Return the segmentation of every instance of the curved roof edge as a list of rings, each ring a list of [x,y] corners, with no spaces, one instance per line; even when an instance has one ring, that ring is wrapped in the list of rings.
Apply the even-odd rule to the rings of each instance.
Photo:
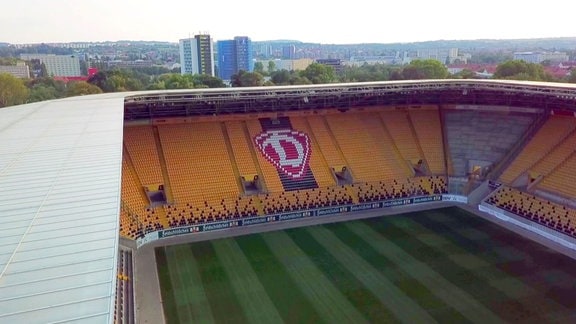
[[[562,109],[576,111],[576,84],[501,80],[459,80],[449,79],[444,80],[389,81],[381,82],[347,83],[312,85],[235,88],[226,88],[146,91],[126,93],[125,110],[125,119],[130,120],[238,113],[277,112],[325,108],[344,108],[358,106],[438,104],[498,105],[550,109]]]
[[[426,80],[407,80],[385,81],[361,82],[320,84],[300,85],[272,86],[244,87],[212,88],[186,89],[160,90],[150,90],[115,93],[97,95],[95,96],[108,95],[123,95],[129,101],[140,96],[151,95],[149,96],[184,94],[197,94],[234,93],[264,93],[272,91],[287,92],[297,92],[301,90],[345,89],[358,88],[402,87],[427,86],[441,87],[446,86],[492,86],[530,90],[540,90],[548,92],[553,90],[562,91],[576,91],[576,84],[552,82],[521,81],[517,80],[485,79],[428,79]]]

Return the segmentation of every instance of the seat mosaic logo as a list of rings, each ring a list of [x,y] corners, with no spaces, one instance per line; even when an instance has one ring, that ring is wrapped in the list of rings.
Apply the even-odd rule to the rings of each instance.
[[[256,145],[263,156],[279,170],[288,176],[293,179],[299,179],[303,177],[307,169],[310,155],[310,144],[309,137],[305,133],[293,130],[270,130],[257,135],[254,140]]]

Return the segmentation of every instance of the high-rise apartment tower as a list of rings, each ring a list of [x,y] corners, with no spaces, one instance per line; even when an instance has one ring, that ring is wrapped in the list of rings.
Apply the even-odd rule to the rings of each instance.
[[[205,74],[215,76],[213,46],[211,37],[207,34],[199,34],[201,35],[196,35],[192,38],[182,39],[179,42],[180,52],[181,74]]]
[[[230,80],[232,75],[237,73],[241,70],[252,72],[254,68],[252,43],[249,37],[239,36],[231,40],[223,40],[217,42],[218,70],[219,71],[218,76],[224,80]]]

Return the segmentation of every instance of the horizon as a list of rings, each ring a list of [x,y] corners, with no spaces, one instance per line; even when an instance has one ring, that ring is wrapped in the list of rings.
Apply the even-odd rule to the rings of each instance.
[[[284,6],[274,6],[262,0],[247,0],[239,2],[224,2],[216,8],[207,3],[184,3],[173,0],[166,0],[160,3],[147,1],[127,0],[122,1],[100,0],[96,6],[89,3],[70,0],[29,0],[6,3],[0,15],[0,39],[4,42],[15,44],[95,42],[130,40],[176,42],[194,33],[207,32],[216,40],[230,39],[238,35],[248,36],[255,42],[278,39],[299,40],[306,43],[335,44],[387,44],[435,41],[496,39],[505,40],[519,39],[573,37],[571,10],[557,10],[565,6],[562,0],[549,0],[545,8],[552,8],[549,12],[538,6],[519,6],[515,3],[487,0],[472,9],[461,9],[461,3],[454,0],[440,0],[433,3],[417,0],[411,3],[409,7],[401,3],[389,3],[376,7],[371,1],[361,0],[345,5],[316,3],[302,0],[295,0]]]
[[[466,39],[435,39],[419,41],[395,42],[370,42],[348,43],[328,43],[309,41],[303,41],[296,39],[289,39],[283,38],[260,40],[253,40],[250,36],[244,35],[235,35],[228,39],[238,36],[245,36],[250,37],[252,42],[291,42],[305,44],[332,45],[403,45],[423,43],[444,42],[462,42],[509,41],[549,40],[564,40],[576,39],[576,36],[540,37],[514,38],[488,38]],[[128,39],[106,40],[87,41],[83,40],[76,40],[61,42],[51,42],[47,41],[24,43],[13,43],[6,41],[0,39],[0,44],[19,45],[40,45],[82,43],[110,43],[133,42],[161,43],[178,44],[179,40],[175,41],[152,39],[148,40],[142,39]],[[223,39],[215,39],[212,37],[214,41],[225,40]],[[192,37],[199,34],[192,34],[191,37]],[[189,37],[181,38],[182,39],[186,39]]]

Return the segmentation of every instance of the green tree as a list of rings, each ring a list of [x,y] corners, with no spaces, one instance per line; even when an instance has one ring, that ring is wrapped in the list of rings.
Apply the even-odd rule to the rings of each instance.
[[[170,74],[166,75],[161,75],[161,80],[164,76],[165,80],[164,81],[166,89],[190,89],[194,88],[194,82],[192,77],[193,76],[188,74],[184,75],[178,74]]]
[[[495,64],[503,62],[507,60],[512,60],[513,54],[508,50],[501,50],[497,51],[491,50],[487,50],[485,51],[479,51],[475,52],[471,59],[468,60],[468,64],[469,63],[477,64],[475,63],[484,64]]]
[[[182,75],[179,73],[167,73],[155,78],[153,82],[148,85],[147,89],[151,90],[172,89],[181,89],[204,88],[220,88],[226,86],[221,79],[209,75],[201,74],[197,74],[193,75],[189,74]]]
[[[402,78],[407,80],[430,79],[443,79],[447,78],[449,74],[447,69],[440,61],[432,59],[427,59],[425,60],[413,60],[406,66],[402,70]]]
[[[38,78],[32,79],[28,81],[27,86],[31,90],[30,99],[31,102],[41,101],[45,100],[61,98],[65,97],[67,91],[66,84],[62,81],[54,80],[53,78],[45,77],[43,78]]]
[[[468,69],[464,69],[459,72],[452,75],[452,78],[459,79],[472,79],[476,78],[476,75],[474,71]]]
[[[248,73],[246,71],[242,70],[239,71],[239,72],[232,75],[231,78],[231,86],[234,87],[242,87],[241,77],[244,73]]]
[[[26,102],[29,95],[29,89],[25,86],[24,81],[6,73],[0,73],[0,108],[15,105],[22,104]]]
[[[268,65],[267,72],[270,73],[274,72],[276,69],[276,65],[274,61],[273,60],[269,60],[271,61],[268,61]]]
[[[365,64],[361,66],[348,66],[344,68],[341,78],[341,82],[358,82],[381,81],[385,81],[390,80],[392,74],[394,70],[398,69],[399,67],[385,64]]]
[[[337,81],[333,68],[329,66],[322,64],[316,63],[312,63],[304,70],[300,72],[300,76],[301,76],[309,80],[311,83],[316,84],[332,83]]]
[[[150,76],[130,69],[114,69],[112,70],[100,71],[88,79],[88,82],[99,87],[105,92],[137,91],[145,89],[150,82]]]
[[[300,72],[296,71],[289,71],[284,69],[273,72],[271,75],[271,82],[275,85],[294,85],[313,84],[310,80],[303,76],[302,76]],[[265,83],[266,86],[270,83]]]
[[[247,87],[262,86],[264,83],[264,79],[263,75],[257,72],[247,72],[243,74],[242,74],[240,78],[241,83],[243,87]]]
[[[4,65],[13,66],[17,64],[18,60],[17,58],[13,57],[0,57],[0,65]]]
[[[257,72],[261,74],[264,74],[264,66],[262,62],[260,61],[254,63],[254,72]]]
[[[49,100],[56,99],[61,97],[58,93],[56,88],[48,86],[42,84],[38,84],[31,88],[30,89],[30,93],[28,102],[37,102]]]
[[[90,77],[89,76],[88,82],[92,84],[97,86],[105,92],[113,92],[114,88],[113,90],[108,84],[108,74],[103,71],[100,71],[95,74]]]
[[[192,76],[193,82],[195,88],[202,88],[200,87],[209,88],[219,88],[226,87],[222,79],[210,75],[204,74],[196,74]]]
[[[403,78],[402,73],[402,69],[399,68],[391,71],[393,72],[390,75],[390,80],[402,80]]]
[[[496,79],[526,80],[533,81],[553,81],[554,79],[552,76],[546,73],[541,65],[527,62],[523,60],[509,60],[498,65],[495,72],[493,77]]]
[[[94,94],[98,94],[103,92],[99,87],[84,81],[80,81],[76,82],[71,82],[68,86],[67,96],[77,96]]]
[[[147,88],[147,90],[164,90],[166,89],[165,82],[160,80],[158,80],[155,82],[150,84]]]
[[[283,70],[276,71],[271,74],[271,81],[276,85],[286,85],[290,84],[290,81],[292,77],[292,75],[289,70],[281,69]]]
[[[263,75],[257,72],[247,72],[241,69],[239,72],[231,76],[231,83],[233,87],[249,87],[260,86],[264,85],[264,79]]]
[[[567,76],[566,81],[570,83],[576,83],[576,68],[572,68],[569,75]]]
[[[153,66],[149,67],[142,67],[134,68],[134,70],[142,73],[148,75],[161,75],[167,73],[171,73],[171,69],[168,68],[163,66]]]
[[[291,85],[301,85],[312,84],[312,82],[307,78],[298,74],[296,74],[291,77],[290,82]]]

